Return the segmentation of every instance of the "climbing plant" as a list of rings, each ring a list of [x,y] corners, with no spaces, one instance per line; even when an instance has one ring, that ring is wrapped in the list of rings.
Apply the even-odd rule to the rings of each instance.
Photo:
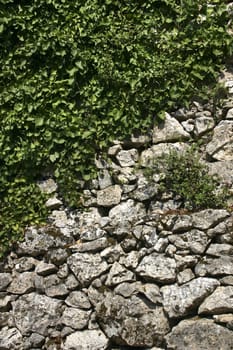
[[[113,139],[126,137],[136,129],[146,131],[155,119],[162,118],[163,112],[187,103],[196,94],[204,94],[204,86],[214,81],[221,66],[232,53],[232,38],[227,30],[230,22],[224,1],[162,0],[134,0],[130,1],[110,0],[33,0],[2,0],[0,6],[0,77],[1,81],[0,92],[0,190],[2,211],[12,213],[2,215],[0,219],[2,230],[0,234],[4,246],[18,238],[11,229],[17,220],[19,224],[22,216],[22,225],[33,223],[35,217],[40,217],[33,208],[38,207],[38,213],[42,212],[42,201],[35,205],[34,201],[38,196],[31,190],[30,198],[23,204],[28,189],[41,172],[54,175],[59,183],[64,198],[69,200],[70,205],[77,205],[77,191],[81,179],[87,180],[96,175],[93,161],[96,153],[106,148]],[[13,207],[6,204],[10,188],[12,188],[11,196],[18,199]],[[18,185],[19,178],[24,180],[26,185]],[[22,213],[26,211],[30,212],[26,220]]]

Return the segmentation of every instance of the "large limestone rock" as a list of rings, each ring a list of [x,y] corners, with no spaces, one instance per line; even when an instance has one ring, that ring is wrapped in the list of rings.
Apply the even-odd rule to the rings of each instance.
[[[13,302],[13,315],[17,329],[24,335],[28,335],[31,332],[35,332],[45,336],[47,336],[49,327],[55,327],[59,323],[59,319],[61,314],[61,307],[62,301],[42,295],[35,293],[31,293],[20,296],[17,300]]]
[[[101,259],[101,258],[98,254],[78,253],[77,253],[70,256],[67,261],[70,268],[80,283],[85,286],[90,284],[93,280],[102,274],[109,269],[109,267],[107,263]]]
[[[181,286],[175,285],[165,286],[161,288],[161,292],[163,296],[163,303],[165,311],[167,312],[170,318],[183,317],[191,313],[203,300],[207,296],[220,284],[216,279],[206,278],[198,278]]]
[[[229,350],[233,349],[233,332],[219,325],[216,325],[212,320],[204,319],[194,319],[192,320],[185,320],[180,322],[177,326],[173,328],[172,332],[166,336],[166,340],[167,346],[170,350],[212,350],[214,349]]]
[[[68,335],[65,341],[64,345],[62,349],[65,350],[104,350],[108,348],[108,344],[109,342],[107,338],[101,330],[84,330],[82,331],[78,331]]]
[[[151,307],[140,298],[134,295],[126,299],[119,295],[113,295],[112,293],[108,293],[102,302],[98,304],[96,308],[97,314],[97,318],[101,326],[108,338],[113,340],[116,343],[120,345],[126,345],[133,348],[138,347],[143,347],[157,345],[161,344],[163,337],[169,330],[169,326],[168,321],[163,311],[162,307]]]
[[[164,121],[158,126],[155,126],[153,130],[153,142],[154,144],[162,142],[180,141],[186,139],[188,139],[190,136],[184,129],[181,124],[177,121],[177,119],[171,116],[167,113],[165,113],[165,117]]]
[[[198,312],[200,314],[219,314],[224,313],[233,312],[233,286],[228,286],[224,287],[220,286],[207,298],[204,301],[200,306]]]
[[[207,145],[206,150],[208,154],[216,160],[223,161],[232,161],[233,159],[233,121],[231,120],[222,120],[214,130],[214,134],[212,139]]]
[[[163,254],[152,253],[152,254],[145,256],[141,261],[138,266],[136,270],[137,274],[142,277],[146,280],[151,281],[163,283],[170,283],[175,281],[176,277],[176,263],[174,259],[167,257]]]

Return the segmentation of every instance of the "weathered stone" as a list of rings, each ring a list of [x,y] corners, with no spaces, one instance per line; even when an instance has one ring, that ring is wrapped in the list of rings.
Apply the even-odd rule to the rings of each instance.
[[[33,272],[26,272],[18,274],[13,278],[13,279],[10,285],[7,289],[8,292],[15,294],[23,294],[28,293],[33,291],[34,287],[34,283],[35,273]]]
[[[37,347],[41,348],[43,345],[45,341],[45,337],[37,333],[32,333],[30,337],[28,337],[26,341],[24,343],[24,347],[28,349],[36,348]]]
[[[50,210],[57,209],[61,207],[63,203],[62,203],[61,199],[60,201],[57,197],[54,197],[50,198],[46,201],[45,206]]]
[[[15,270],[18,272],[24,272],[29,271],[34,269],[37,265],[39,261],[31,257],[20,257],[16,262],[15,266]]]
[[[86,285],[90,284],[92,280],[99,276],[103,273],[108,270],[109,266],[106,262],[102,260],[100,256],[96,254],[81,253],[77,253],[75,254],[74,254],[68,258],[67,262],[70,268],[78,280],[82,285]]]
[[[146,280],[151,281],[151,280],[156,282],[167,283],[174,282],[176,278],[176,264],[175,260],[167,257],[163,254],[160,254],[154,253],[147,256],[145,256],[139,264],[136,270],[137,274],[142,277]]]
[[[120,203],[122,191],[120,186],[118,185],[114,185],[106,188],[97,192],[97,203],[99,206],[110,207],[111,207]]]
[[[233,339],[233,332],[229,330],[224,327],[217,325],[211,320],[205,319],[192,319],[190,320],[185,320],[181,321],[178,325],[174,327],[171,333],[166,336],[167,347],[172,350],[201,350],[199,349],[208,350],[219,349],[224,350],[228,350],[232,349]]]
[[[80,283],[79,282],[71,272],[67,277],[66,281],[65,279],[65,284],[68,289],[72,291],[76,289],[80,286]]]
[[[11,282],[12,281],[12,277],[10,273],[0,273],[0,291],[5,291],[7,287]]]
[[[203,301],[205,297],[212,293],[219,283],[216,279],[206,278],[197,278],[185,284],[180,286],[176,285],[165,286],[161,288],[161,292],[163,296],[163,305],[165,310],[168,314],[170,318],[181,317],[191,314],[196,307]]]
[[[35,272],[39,275],[44,276],[46,276],[57,272],[58,269],[57,268],[54,264],[49,264],[42,261],[36,266]]]
[[[91,308],[91,305],[89,300],[87,296],[84,292],[80,291],[74,291],[69,294],[70,295],[66,298],[65,303],[69,306],[70,306],[74,308],[78,308],[86,310],[87,308],[87,310]]]
[[[73,349],[82,350],[89,350],[93,349],[98,350],[104,350],[108,348],[108,344],[109,342],[107,338],[102,331],[98,330],[84,330],[82,331],[78,331],[71,334],[66,338],[63,349],[66,350],[75,350]]]
[[[68,289],[64,283],[60,280],[56,274],[52,274],[54,275],[45,276],[43,281],[45,293],[48,296],[54,298],[58,297],[65,296],[69,293]]]
[[[194,253],[195,254],[202,254],[205,250],[210,241],[209,237],[202,231],[195,229],[192,230],[185,233],[170,235],[168,237],[169,241],[177,247],[177,248],[182,249],[187,249]]]
[[[8,295],[5,293],[0,293],[0,312],[4,312],[9,310],[10,308],[11,303],[12,299],[10,295]]]
[[[196,118],[194,122],[194,134],[197,136],[203,135],[205,133],[213,129],[215,125],[214,119],[210,116],[199,116],[201,117]],[[209,113],[211,114],[210,111]]]
[[[66,307],[62,315],[61,320],[62,324],[63,324],[76,330],[80,330],[86,327],[89,321],[89,316],[90,318],[91,311],[88,311],[76,308],[68,307]]]
[[[66,250],[67,244],[65,248],[60,248],[52,249],[48,250],[47,254],[46,255],[47,260],[48,260],[52,263],[58,266],[59,266],[65,263],[69,254],[68,253],[67,248]],[[70,243],[69,246],[71,245]]]
[[[0,309],[0,329],[5,326],[9,325],[10,322],[11,324],[13,320],[12,315],[11,313],[6,311],[7,312],[2,312]]]
[[[138,151],[135,149],[131,149],[129,150],[122,150],[117,153],[116,158],[118,161],[121,167],[130,167],[135,165],[135,162],[139,161],[138,160]]]
[[[233,183],[233,160],[229,161],[220,161],[208,163],[205,164],[208,166],[208,171],[210,175],[217,175],[223,183],[227,185],[229,188],[232,187]]]
[[[177,274],[177,281],[179,285],[182,284],[183,284],[190,281],[191,280],[195,278],[195,276],[192,271],[191,269],[186,269]]]
[[[181,256],[177,254],[175,254],[174,257],[176,261],[177,267],[177,268],[179,271],[184,269],[187,268],[191,268],[195,266],[197,264],[198,260],[197,256],[191,255]]]
[[[110,264],[115,262],[115,261],[119,260],[120,256],[124,255],[124,252],[120,245],[121,244],[115,244],[117,245],[113,245],[103,250],[100,254],[100,256],[106,260]]]
[[[219,280],[222,285],[232,285],[233,287],[233,275],[229,275],[231,276],[226,276],[222,278]]]
[[[83,228],[81,228],[80,237],[81,240],[84,241],[89,241],[96,240],[104,236],[105,236],[106,233],[107,232],[102,229],[93,225],[94,226]]]
[[[0,330],[0,349],[3,350],[10,350],[8,349],[15,350],[23,350],[23,339],[21,334],[17,328],[9,328],[5,327]]]
[[[129,196],[131,196],[129,197],[138,201],[144,201],[148,200],[152,198],[157,194],[159,189],[159,185],[152,180],[147,179],[147,178],[142,175],[141,174],[138,178],[137,185],[136,189],[131,192]]]
[[[229,329],[233,330],[233,314],[231,313],[232,314],[226,313],[228,314],[213,315],[213,318],[216,323],[218,323],[226,325]]]
[[[212,140],[207,144],[206,149],[207,153],[215,159],[222,161],[220,160],[226,161],[233,160],[233,121],[231,120],[223,120],[216,126],[214,130],[214,134]]]
[[[180,215],[177,217],[176,215],[176,220],[173,226],[172,227],[173,232],[177,232],[189,230],[193,227],[192,218],[190,215]]]
[[[193,226],[198,229],[202,230],[206,230],[216,225],[220,222],[222,221],[229,216],[229,212],[225,210],[221,209],[207,209],[202,211],[192,214]]]
[[[208,275],[212,276],[225,275],[233,275],[233,257],[231,256],[221,256],[218,258],[209,258],[205,257],[196,265],[195,270],[195,274],[198,276],[203,276]]]
[[[191,133],[194,131],[194,120],[192,119],[188,119],[188,120],[181,122],[182,127],[183,127],[186,132]]]
[[[134,295],[127,299],[126,299],[119,295],[113,295],[109,292],[102,302],[97,305],[96,309],[97,315],[97,319],[108,338],[114,340],[115,343],[122,345],[127,345],[131,347],[140,347],[151,346],[160,344],[164,336],[169,330],[169,325],[167,320],[161,307],[151,308],[139,298]]]
[[[125,268],[117,262],[115,262],[112,266],[108,274],[107,280],[106,281],[106,285],[109,286],[113,286],[119,284],[123,282],[131,282],[135,281],[136,278],[133,272]]]
[[[226,119],[233,119],[233,108],[229,109],[226,115]]]
[[[139,292],[145,295],[146,298],[151,302],[155,304],[159,303],[160,305],[162,302],[162,300],[160,290],[158,286],[154,284],[150,283],[145,283],[147,284],[142,284],[140,287]]]
[[[35,332],[44,336],[47,336],[49,327],[55,327],[59,321],[60,316],[61,312],[61,301],[47,297],[47,296],[34,293],[30,293],[19,297],[16,301],[13,302],[13,315],[15,320],[16,326],[23,335],[27,335],[33,332]]]
[[[141,238],[144,242],[146,247],[153,247],[157,242],[159,238],[159,236],[156,227],[147,225],[142,225],[139,227],[140,226],[138,226],[134,228],[139,230],[139,229],[141,226],[140,234],[138,238],[138,240],[141,236]],[[135,230],[134,233],[135,235]]]
[[[108,247],[110,244],[109,240],[105,237],[103,237],[89,242],[85,242],[77,241],[76,244],[71,246],[70,249],[74,252],[90,252],[95,253],[99,251],[101,251]]]
[[[37,183],[40,188],[42,192],[49,194],[51,194],[57,191],[58,186],[57,185],[53,179],[51,178],[49,178],[49,179],[41,181],[40,181]]]
[[[133,294],[137,294],[141,289],[141,282],[137,281],[139,282],[127,283],[129,282],[124,282],[120,284],[114,289],[114,293],[117,294],[119,294],[124,297],[127,298],[133,295]]]
[[[209,247],[206,252],[207,255],[211,255],[217,257],[219,257],[223,255],[233,256],[233,246],[229,244],[218,244],[212,243]]]
[[[181,140],[188,139],[190,136],[184,129],[180,123],[178,122],[176,118],[172,117],[167,113],[165,113],[165,119],[158,126],[154,126],[152,139],[154,144],[162,142],[180,141]]]
[[[186,143],[176,142],[174,143],[163,143],[155,145],[152,146],[152,147],[142,151],[140,158],[140,165],[144,167],[147,167],[154,166],[158,160],[158,158],[160,158],[164,156],[169,154],[172,151],[182,152],[188,148]]]
[[[200,314],[212,314],[210,315],[224,313],[233,312],[233,286],[228,286],[224,287],[220,286],[208,297],[204,300],[204,301],[200,306],[198,310],[199,315]]]
[[[138,251],[132,251],[120,257],[119,262],[121,264],[125,266],[126,268],[135,269],[138,265],[139,260],[140,256],[140,252]]]
[[[99,188],[102,190],[112,185],[113,183],[111,176],[108,170],[107,169],[103,169],[99,172],[98,177]]]

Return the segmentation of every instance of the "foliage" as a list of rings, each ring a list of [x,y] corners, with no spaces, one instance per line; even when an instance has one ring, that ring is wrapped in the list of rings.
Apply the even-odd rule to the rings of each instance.
[[[219,181],[218,177],[209,175],[207,166],[201,162],[197,151],[195,148],[191,148],[183,152],[172,151],[161,159],[156,166],[157,166],[164,175],[162,182],[160,187],[161,191],[170,191],[181,199],[185,208],[192,210],[211,208],[221,208],[226,207],[227,189],[223,187],[219,189]]]
[[[96,174],[93,162],[95,153],[106,148],[113,139],[127,137],[135,128],[145,132],[151,125],[156,111],[157,118],[162,117],[162,112],[185,103],[195,94],[203,92],[202,86],[214,80],[217,72],[226,58],[231,54],[232,37],[227,33],[226,27],[229,20],[224,1],[216,0],[210,5],[207,1],[177,0],[124,1],[116,0],[42,0],[2,0],[0,8],[0,55],[1,71],[0,102],[1,106],[0,145],[0,191],[2,198],[2,207],[6,201],[9,187],[14,187],[14,194],[19,200],[23,216],[22,202],[27,192],[27,187],[40,173],[42,169],[54,175],[60,184],[64,196],[72,206],[78,202],[76,193],[81,179],[88,180]],[[18,176],[25,178],[28,184],[20,187],[15,184]],[[10,240],[11,233],[7,234],[2,231],[2,241]],[[14,225],[14,220],[9,220],[7,224]],[[33,205],[34,196],[28,208]]]

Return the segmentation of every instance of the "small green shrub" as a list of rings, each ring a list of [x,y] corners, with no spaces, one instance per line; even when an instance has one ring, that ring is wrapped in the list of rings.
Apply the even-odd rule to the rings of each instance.
[[[185,208],[192,210],[211,208],[222,208],[226,206],[227,190],[224,188],[219,189],[219,181],[218,177],[209,175],[207,166],[202,163],[198,154],[199,153],[192,148],[182,152],[173,151],[163,157],[163,159],[159,160],[156,166],[158,170],[164,174],[160,187],[161,191],[170,191],[181,199]]]

